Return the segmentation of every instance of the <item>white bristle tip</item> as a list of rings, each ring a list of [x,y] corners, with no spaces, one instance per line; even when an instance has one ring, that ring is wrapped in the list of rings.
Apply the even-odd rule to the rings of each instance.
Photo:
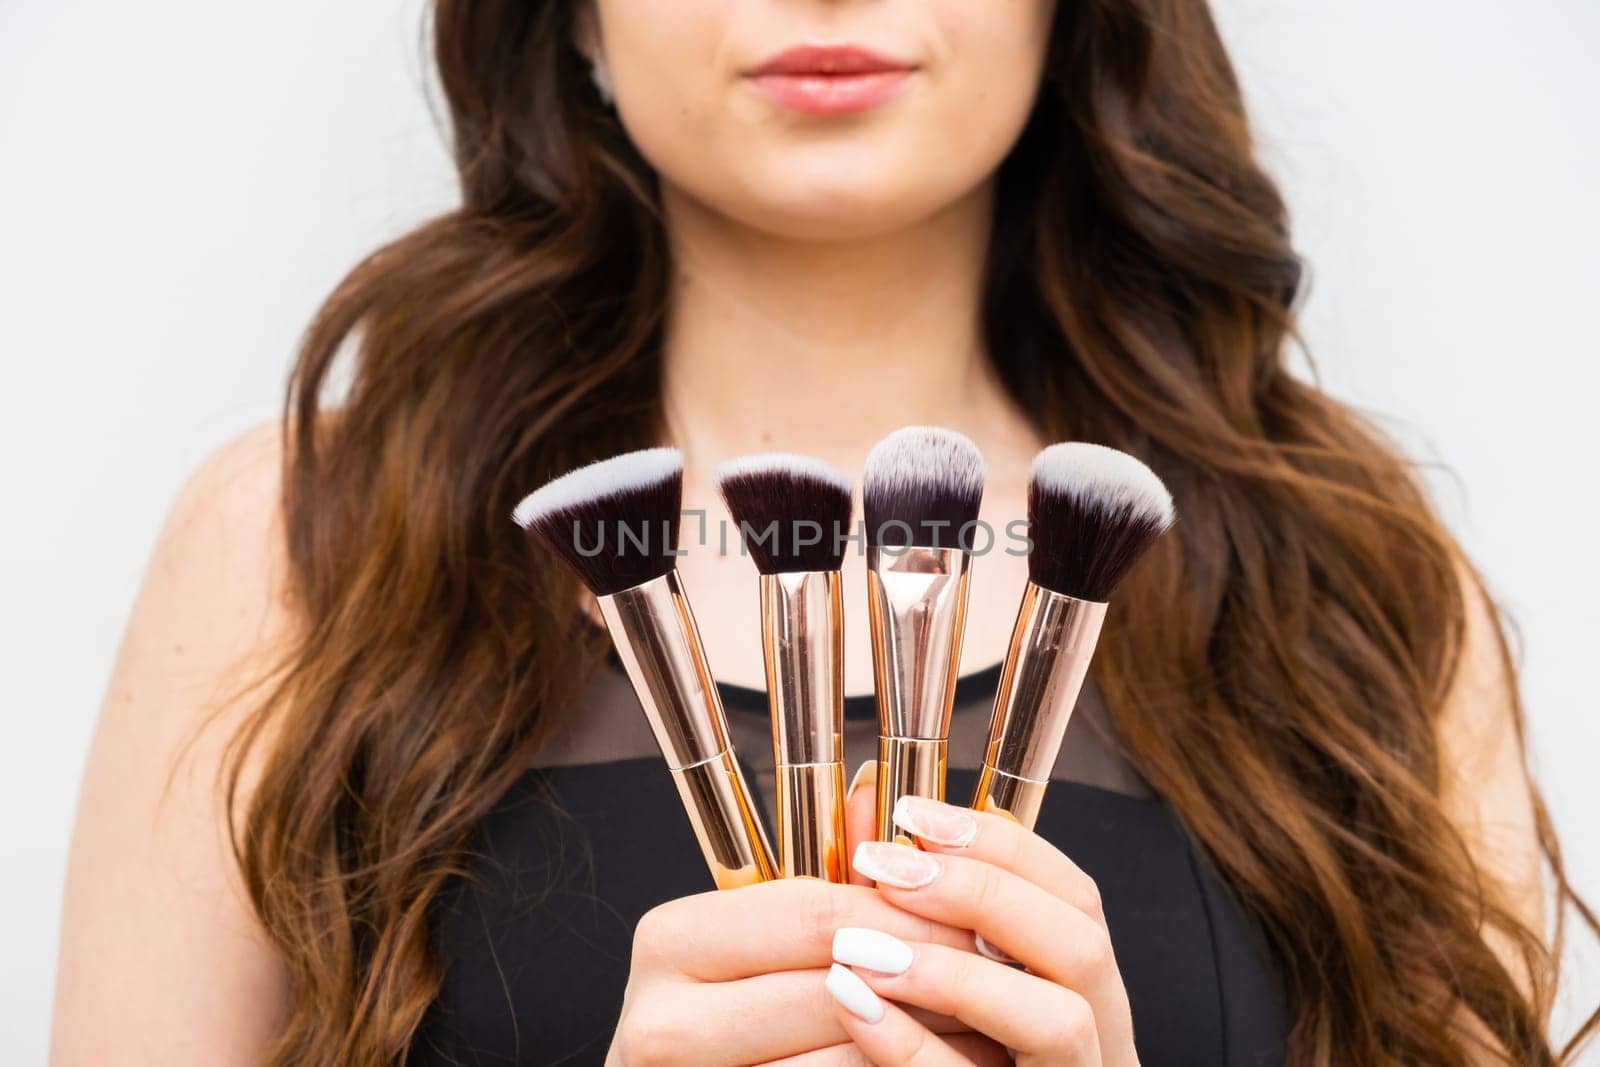
[[[969,438],[957,432],[934,426],[908,426],[892,432],[879,441],[868,454],[864,469],[864,481],[870,490],[898,485],[939,483],[952,491],[967,494],[980,494],[984,484],[986,469],[981,452]]]
[[[742,456],[724,462],[716,468],[715,475],[719,484],[734,478],[765,475],[786,475],[799,479],[809,479],[834,487],[848,495],[852,487],[848,478],[832,465],[814,457],[795,453],[772,452]]]
[[[682,454],[675,448],[661,447],[627,453],[589,464],[559,477],[522,499],[513,511],[513,520],[526,530],[543,517],[576,505],[651,486],[681,475],[683,465]]]
[[[1170,526],[1174,520],[1174,507],[1171,494],[1159,477],[1146,465],[1135,457],[1114,448],[1083,442],[1068,442],[1049,446],[1037,455],[1031,467],[1031,478],[1042,490],[1103,503],[1109,507],[1130,507],[1134,512],[1163,527]]]

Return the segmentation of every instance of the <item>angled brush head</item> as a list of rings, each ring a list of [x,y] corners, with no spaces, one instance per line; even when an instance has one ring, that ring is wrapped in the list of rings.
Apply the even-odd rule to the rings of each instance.
[[[1030,580],[1046,589],[1087,601],[1104,602],[1145,552],[1176,521],[1171,495],[1163,483],[1145,464],[1122,451],[1094,444],[1073,442],[1053,445],[1040,452],[1032,465],[1029,489],[1030,537],[1035,545],[1029,559]]]
[[[561,557],[596,596],[608,596],[667,574],[675,567],[682,489],[682,456],[675,448],[654,448],[624,454],[579,468],[554,480],[524,498],[515,509],[512,519],[534,538]]]
[[[962,528],[977,520],[985,481],[985,463],[976,445],[963,435],[939,427],[909,426],[892,432],[876,444],[867,457],[863,475],[863,497],[867,541],[870,545],[897,547],[961,548]]]
[[[762,574],[840,570],[853,510],[850,481],[833,466],[812,457],[785,453],[766,453],[736,458],[719,466],[716,473],[719,489],[739,529],[746,548]]]

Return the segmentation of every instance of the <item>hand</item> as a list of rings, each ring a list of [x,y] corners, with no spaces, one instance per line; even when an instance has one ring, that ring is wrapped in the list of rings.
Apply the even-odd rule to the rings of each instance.
[[[827,978],[840,1024],[873,1064],[951,1065],[969,1062],[961,1052],[911,1014],[886,1000],[950,1016],[1011,1049],[1020,1064],[1136,1065],[1129,1006],[1093,881],[1061,852],[1008,818],[909,796],[896,805],[895,822],[923,846],[863,842],[854,853],[855,874],[874,880],[885,901],[941,926],[974,930],[981,951],[1009,954],[1027,970],[970,952],[971,942],[923,941],[876,928],[842,931],[835,942],[837,965]]]
[[[871,927],[920,945],[971,953],[972,933],[895,907],[878,891],[863,885],[838,885],[811,879],[790,879],[695,895],[664,903],[643,916],[635,931],[629,982],[607,1063],[628,1067],[649,1064],[744,1064],[780,1061],[800,1067],[867,1063],[839,1021],[825,983],[835,931],[842,927]],[[1002,1049],[947,1016],[915,1010],[908,1017],[973,1063],[1008,1062]],[[871,836],[871,788],[854,790],[850,805],[850,828]]]

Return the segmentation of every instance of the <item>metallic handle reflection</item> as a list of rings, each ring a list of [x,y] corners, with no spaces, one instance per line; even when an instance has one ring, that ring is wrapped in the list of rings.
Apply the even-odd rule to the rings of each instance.
[[[1024,593],[996,695],[984,765],[972,806],[977,809],[1006,812],[1031,829],[1034,825],[1069,722],[1093,656],[1107,608],[1105,603],[1086,601],[1056,593],[1029,582]]]
[[[673,776],[709,868],[720,889],[776,877],[772,851],[729,742],[724,710],[707,663],[693,614],[676,571],[597,600],[619,656],[662,753]]]
[[[943,800],[947,741],[955,690],[968,590],[970,555],[957,549],[913,548],[886,550],[873,546],[868,549],[869,607],[880,734],[877,801],[878,839],[893,840],[892,810],[898,797],[908,792]]]

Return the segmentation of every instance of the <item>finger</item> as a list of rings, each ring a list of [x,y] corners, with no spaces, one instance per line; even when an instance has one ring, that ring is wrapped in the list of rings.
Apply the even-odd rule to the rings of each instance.
[[[872,1064],[884,1067],[963,1067],[968,1061],[947,1042],[901,1009],[881,998],[850,968],[835,964],[828,973],[826,988],[835,1000],[834,1014],[839,1023]]]
[[[846,809],[846,833],[848,846],[852,853],[856,842],[875,839],[876,833],[876,760],[869,760],[863,762],[854,774],[847,792]],[[871,884],[868,879],[851,869],[848,873],[851,884],[866,886]]]
[[[971,934],[896,908],[873,889],[809,879],[780,879],[734,889],[714,891],[670,901],[644,914],[634,931],[634,964],[646,964],[702,982],[723,982],[775,971],[824,968],[830,963],[832,935],[840,926],[866,926],[885,930],[906,938],[970,947]]]
[[[1087,999],[1066,987],[969,952],[933,944],[895,943],[894,939],[870,936],[851,940],[840,937],[835,947],[853,946],[856,951],[835,951],[841,963],[852,964],[865,983],[883,998],[950,1015],[966,1025],[1020,1053],[1036,1056],[1046,1062],[1085,1065],[1099,1064],[1101,1059],[1095,1017]]]
[[[972,930],[1000,952],[1009,953],[1037,975],[1081,993],[1089,1002],[1105,1043],[1131,1041],[1131,1014],[1106,927],[1073,906],[1035,884],[997,866],[956,853],[933,853],[904,845],[870,842],[858,846],[853,863],[877,883],[877,891],[897,907],[948,926]]]
[[[670,1061],[677,1054],[696,1062],[727,1064],[761,1063],[848,1041],[833,1012],[833,1000],[825,988],[825,969],[773,972],[724,983],[660,983],[654,995],[627,1002],[617,1030],[622,1036],[625,1063],[646,1053],[665,1054]],[[964,1032],[970,1028],[953,1018],[915,1007],[918,1022],[937,1033]]]
[[[812,1050],[770,1062],[768,1067],[871,1067],[870,1061],[852,1041],[846,1043]]]
[[[967,856],[1003,868],[1057,896],[1104,925],[1100,895],[1094,880],[1057,848],[1004,813],[977,811],[910,794],[898,798],[893,815],[895,824],[913,837],[925,850]]]
[[[846,1042],[769,1062],[782,1067],[871,1067],[872,1062],[855,1042]],[[1013,1060],[1003,1047],[989,1038],[970,1032],[943,1035],[943,1040],[962,1057],[962,1062],[984,1067],[1009,1067]]]
[[[826,973],[821,970],[775,972],[723,983],[659,982],[652,994],[626,1003],[617,1027],[619,1057],[623,1063],[650,1058],[672,1062],[698,1062],[729,1065],[765,1062],[849,1040],[831,1008],[831,999],[823,988]]]

